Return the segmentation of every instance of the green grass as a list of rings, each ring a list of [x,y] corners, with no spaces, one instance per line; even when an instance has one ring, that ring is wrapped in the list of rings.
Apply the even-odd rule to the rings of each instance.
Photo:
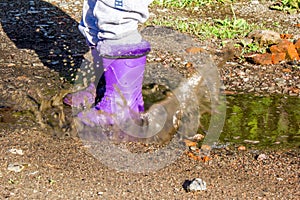
[[[149,25],[154,25],[171,27],[184,33],[188,33],[197,37],[200,39],[205,39],[213,37],[220,39],[233,39],[245,37],[249,32],[255,29],[259,29],[259,26],[255,24],[249,24],[246,20],[242,19],[234,19],[226,18],[222,20],[220,19],[216,19],[211,22],[200,22],[194,19],[183,18],[168,16],[169,17],[157,18],[152,20]]]
[[[280,1],[274,5],[270,6],[270,8],[275,10],[284,11],[289,13],[293,13],[300,12],[300,0],[282,0]]]
[[[231,4],[231,10],[233,14],[233,18],[217,19],[213,19],[209,21],[203,22],[196,18],[189,17],[185,17],[185,13],[181,9],[176,11],[178,14],[177,16],[171,15],[160,16],[160,15],[153,19],[148,21],[146,25],[152,25],[165,26],[170,27],[184,33],[188,33],[201,39],[205,39],[213,37],[220,39],[234,39],[241,38],[245,37],[248,33],[256,29],[261,28],[257,24],[253,24],[249,23],[244,19],[240,18],[236,18],[234,10]],[[164,7],[170,7],[188,9],[213,2],[225,2],[223,1],[231,2],[231,0],[155,0],[153,5],[160,5]],[[194,15],[197,16],[197,14]]]
[[[190,18],[186,17],[170,16],[171,15],[156,18],[149,21],[147,25],[154,25],[171,27],[179,31],[184,33],[188,33],[197,37],[201,39],[205,39],[213,37],[220,39],[233,39],[242,38],[246,36],[252,30],[260,28],[257,24],[253,24],[249,23],[244,19],[241,18],[237,19],[234,12],[232,7],[233,18],[218,19],[214,19],[208,22],[202,22],[197,19]]]
[[[253,42],[249,43],[245,42],[246,41],[242,39],[239,41],[241,42],[234,45],[237,48],[241,48],[242,52],[241,50],[241,59],[243,59],[243,56],[248,53],[253,52],[265,53],[266,52],[266,48],[265,47],[261,47],[258,42]]]
[[[165,7],[183,8],[190,7],[199,7],[201,6],[210,4],[218,2],[221,3],[227,2],[231,2],[231,0],[154,0],[154,5],[157,5]]]
[[[262,51],[259,47],[259,45],[253,43],[249,44],[244,43],[243,40],[247,35],[251,31],[259,29],[263,29],[263,25],[260,25],[247,22],[245,19],[236,17],[235,12],[231,3],[233,0],[154,0],[151,8],[169,8],[170,14],[168,11],[164,13],[159,13],[156,17],[151,19],[147,21],[146,25],[150,25],[163,26],[170,27],[183,33],[187,33],[198,38],[202,40],[214,38],[222,40],[220,46],[224,46],[227,39],[234,39],[239,42],[235,46],[238,48],[242,48],[243,50],[242,54],[258,51]],[[232,17],[228,17],[221,19],[218,18],[205,21],[201,21],[197,16],[197,11],[193,8],[203,6],[212,6],[212,3],[229,3],[232,13]],[[189,14],[192,9],[193,11],[193,15]],[[170,13],[176,13],[175,15]]]

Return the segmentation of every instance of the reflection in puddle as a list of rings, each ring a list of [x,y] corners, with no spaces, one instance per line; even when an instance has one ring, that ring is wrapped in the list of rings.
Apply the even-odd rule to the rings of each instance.
[[[300,111],[299,107],[300,103],[300,98],[296,97],[276,96],[264,96],[244,95],[227,96],[227,109],[225,125],[222,132],[220,139],[223,142],[228,142],[238,144],[244,144],[253,145],[257,147],[300,147]],[[209,121],[209,116],[207,115],[202,117],[201,122],[206,128]]]

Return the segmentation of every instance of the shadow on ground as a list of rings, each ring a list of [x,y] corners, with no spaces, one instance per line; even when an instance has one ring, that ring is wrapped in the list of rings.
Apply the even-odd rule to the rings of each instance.
[[[62,76],[70,80],[70,68],[80,67],[84,54],[88,51],[88,47],[86,46],[84,37],[81,34],[78,29],[78,23],[68,15],[60,9],[49,3],[38,0],[33,1],[23,0],[16,1],[2,0],[0,3],[0,18],[3,29],[12,42],[13,41],[17,48],[22,49],[30,49],[35,51],[44,65],[58,72]]]

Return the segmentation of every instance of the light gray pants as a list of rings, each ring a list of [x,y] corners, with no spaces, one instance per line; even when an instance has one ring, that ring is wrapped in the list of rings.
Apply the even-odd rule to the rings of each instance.
[[[105,43],[117,44],[118,43],[137,43],[141,41],[141,37],[137,30],[138,23],[143,23],[147,20],[149,16],[148,7],[153,0],[84,0],[83,8],[83,12],[82,19],[79,26],[79,29],[86,38],[90,45],[96,45],[102,42]]]

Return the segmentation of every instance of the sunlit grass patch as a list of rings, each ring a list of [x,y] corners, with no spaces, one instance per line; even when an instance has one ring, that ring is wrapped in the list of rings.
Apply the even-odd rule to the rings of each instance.
[[[282,1],[277,1],[276,3],[269,7],[271,8],[271,9],[283,11],[290,13],[293,13],[300,12],[300,0],[280,0]]]
[[[173,16],[168,15],[160,17],[159,16],[149,21],[147,25],[152,25],[165,26],[173,28],[179,31],[184,33],[188,33],[197,37],[203,39],[214,37],[220,39],[233,39],[242,38],[246,36],[250,32],[263,27],[256,24],[248,23],[245,19],[236,17],[235,12],[231,3],[231,9],[233,16],[232,18],[218,19],[213,19],[209,21],[205,22],[201,22],[199,19],[187,17]],[[181,0],[177,1],[169,0],[164,1],[159,2],[172,3],[178,2],[185,3],[185,5],[196,4],[203,1],[199,0],[195,1]],[[212,1],[210,0],[204,0],[207,1]]]
[[[157,18],[151,20],[148,25],[152,25],[165,26],[173,28],[181,32],[188,33],[202,39],[213,37],[220,39],[233,39],[245,37],[248,33],[255,29],[259,29],[259,25],[249,23],[244,19],[234,19],[226,18],[222,20],[220,19],[216,19],[209,22],[201,22],[194,19],[174,17],[175,16],[167,16],[169,17]]]
[[[167,7],[183,8],[188,7],[199,7],[201,6],[210,4],[218,2],[221,3],[227,2],[231,2],[233,0],[154,0],[154,5],[157,5]]]

